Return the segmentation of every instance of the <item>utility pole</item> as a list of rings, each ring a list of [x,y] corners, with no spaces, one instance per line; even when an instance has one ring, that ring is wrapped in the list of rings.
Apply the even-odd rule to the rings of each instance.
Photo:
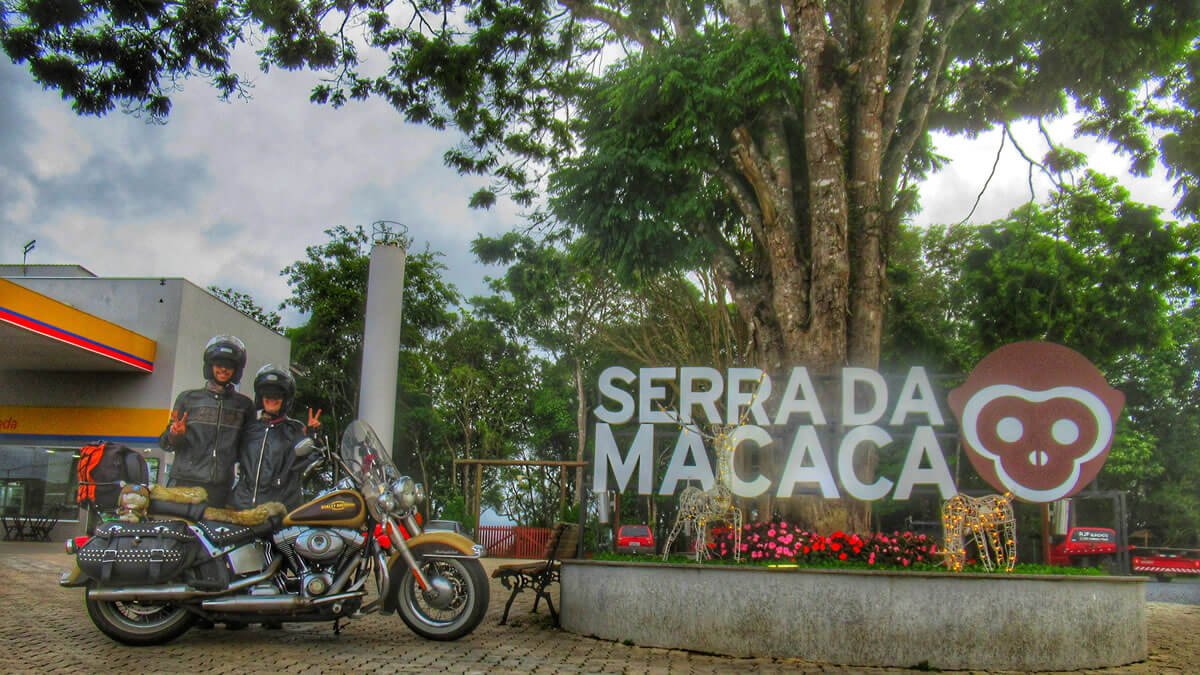
[[[23,250],[22,276],[27,276],[27,268],[26,263],[28,254],[35,248],[36,242],[36,238],[26,243]]]

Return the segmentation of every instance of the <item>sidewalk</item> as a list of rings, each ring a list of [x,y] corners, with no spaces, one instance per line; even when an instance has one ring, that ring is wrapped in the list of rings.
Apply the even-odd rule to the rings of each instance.
[[[413,635],[398,617],[374,615],[344,625],[341,636],[333,635],[331,624],[290,624],[281,631],[268,631],[255,627],[240,632],[192,630],[168,646],[138,649],[121,646],[98,633],[87,617],[80,590],[58,588],[57,577],[71,562],[60,544],[1,542],[0,553],[0,643],[5,644],[4,672],[180,672],[311,672],[596,673],[732,673],[736,672],[839,673],[892,673],[913,672],[902,668],[876,669],[849,668],[790,659],[740,659],[600,641],[550,628],[544,607],[535,615],[529,613],[533,599],[529,592],[517,597],[507,626],[497,625],[508,593],[498,584],[492,585],[488,617],[473,634],[453,643],[430,642]],[[1082,671],[1076,673],[1193,673],[1200,661],[1200,606],[1151,602],[1148,606],[1150,657],[1146,662],[1114,669]],[[488,559],[485,564],[489,570],[510,560]]]

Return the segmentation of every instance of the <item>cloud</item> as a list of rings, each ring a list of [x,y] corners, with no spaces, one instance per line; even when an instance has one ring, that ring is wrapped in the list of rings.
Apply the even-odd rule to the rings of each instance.
[[[306,247],[326,242],[325,230],[336,225],[365,225],[381,219],[405,222],[418,247],[445,252],[446,277],[466,294],[481,292],[483,271],[467,248],[477,233],[499,233],[518,220],[511,206],[487,213],[467,209],[468,196],[481,185],[479,178],[462,178],[442,165],[441,154],[457,140],[453,134],[405,124],[400,115],[379,100],[353,104],[337,110],[308,103],[308,90],[317,78],[307,73],[273,72],[257,81],[250,101],[222,102],[204,82],[192,81],[175,97],[172,117],[162,126],[117,113],[101,118],[76,117],[56,94],[41,90],[21,67],[0,63],[0,120],[7,132],[0,138],[0,177],[5,229],[40,241],[33,262],[80,264],[104,276],[181,276],[201,286],[235,287],[268,308],[277,307],[290,293],[279,271],[304,256]],[[14,254],[9,246],[0,259]]]

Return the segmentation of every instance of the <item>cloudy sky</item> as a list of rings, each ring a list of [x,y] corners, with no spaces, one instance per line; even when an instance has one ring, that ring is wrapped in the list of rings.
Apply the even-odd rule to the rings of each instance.
[[[507,203],[487,212],[467,209],[467,199],[482,181],[461,177],[441,165],[442,153],[457,141],[454,134],[406,124],[382,101],[359,103],[337,110],[307,102],[314,74],[278,72],[256,75],[251,101],[220,102],[204,81],[193,81],[176,97],[168,124],[158,126],[118,112],[103,118],[78,118],[57,94],[41,90],[24,69],[0,57],[0,263],[21,263],[24,242],[38,240],[29,263],[79,264],[102,276],[183,277],[201,286],[215,284],[249,293],[263,306],[274,309],[289,293],[279,270],[304,256],[304,247],[328,241],[322,231],[334,225],[365,225],[381,219],[405,223],[416,245],[442,252],[448,278],[467,296],[484,292],[484,275],[498,272],[476,264],[467,246],[477,234],[499,234],[520,221],[518,210]],[[954,162],[922,188],[923,211],[915,222],[956,222],[966,217],[991,168],[1000,137],[995,132],[974,140],[941,138],[937,148]],[[971,221],[986,223],[1031,198],[1026,168],[1011,147]],[[1137,199],[1169,208],[1174,202],[1160,170],[1156,178],[1130,181]],[[1089,154],[1095,168],[1119,174],[1125,162],[1094,142],[1072,141],[1068,144]],[[1027,153],[1040,158],[1046,147],[1031,128],[1020,133]],[[1071,139],[1066,124],[1051,128],[1059,139]],[[1036,197],[1046,196],[1046,181],[1036,179]],[[299,317],[285,313],[285,323],[295,325]]]

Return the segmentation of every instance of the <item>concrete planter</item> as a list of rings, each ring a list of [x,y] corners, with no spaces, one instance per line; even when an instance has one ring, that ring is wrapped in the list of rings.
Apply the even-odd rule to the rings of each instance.
[[[789,657],[850,666],[908,667],[923,664],[939,669],[1064,670],[1118,666],[1147,658],[1144,588],[1142,578],[1021,575],[992,575],[823,570],[713,565],[686,565],[564,560],[561,576],[561,624],[566,631],[640,645],[749,657]]]

